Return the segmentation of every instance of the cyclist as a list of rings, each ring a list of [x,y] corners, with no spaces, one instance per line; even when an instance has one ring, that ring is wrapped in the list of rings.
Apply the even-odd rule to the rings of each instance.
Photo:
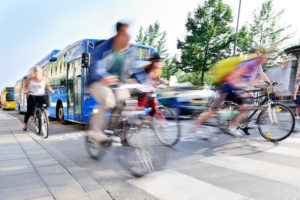
[[[152,53],[149,59],[151,63],[147,65],[140,67],[136,69],[132,76],[138,83],[148,85],[155,87],[162,84],[164,85],[168,85],[169,81],[162,78],[161,78],[163,63],[163,59],[160,54],[159,52],[155,52],[153,53]],[[150,96],[146,94],[139,98],[139,106],[144,107],[148,105],[151,100]]]
[[[55,93],[54,92],[52,88],[49,84],[49,83],[48,79],[44,76],[43,77],[42,68],[39,66],[35,66],[33,69],[33,77],[28,78],[25,83],[24,88],[24,90],[25,94],[29,94],[28,98],[27,99],[27,111],[24,118],[24,122],[23,131],[27,131],[27,124],[30,117],[33,113],[35,108],[39,108],[44,104],[45,100],[45,88],[47,88],[51,93]]]
[[[130,46],[130,33],[129,35],[130,25],[128,22],[117,22],[116,25],[117,34],[113,37],[107,40],[100,45],[95,47],[92,58],[91,67],[89,71],[87,83],[91,93],[95,99],[100,105],[98,113],[92,115],[90,119],[90,124],[88,133],[90,137],[99,143],[109,142],[108,137],[104,134],[105,124],[105,116],[107,111],[113,108],[130,96],[129,91],[127,90],[117,90],[115,94],[109,86],[114,83],[119,82],[125,83],[128,82],[130,83],[134,81],[130,77],[130,75],[135,58],[134,51]],[[126,145],[126,138],[122,138],[122,144]]]
[[[257,70],[266,60],[266,55],[257,55],[257,57],[253,58],[241,63],[230,73],[223,79],[225,82],[222,87],[220,94],[218,98],[214,100],[211,106],[211,109],[205,111],[195,120],[193,125],[190,130],[195,131],[199,125],[203,124],[207,119],[216,114],[221,104],[224,100],[229,100],[233,101],[238,104],[240,111],[238,115],[232,120],[230,126],[229,124],[228,132],[234,136],[239,136],[243,135],[238,131],[238,123],[246,117],[248,113],[248,109],[244,105],[243,100],[235,91],[239,90],[248,86],[252,85],[255,81],[252,77],[256,77]]]

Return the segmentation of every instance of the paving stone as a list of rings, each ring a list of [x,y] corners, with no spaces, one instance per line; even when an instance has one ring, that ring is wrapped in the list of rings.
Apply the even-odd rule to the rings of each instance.
[[[53,200],[55,199],[51,196],[45,196],[43,197],[42,197],[31,199],[32,200]]]
[[[25,154],[23,153],[18,153],[16,154],[0,154],[0,162],[7,160],[10,160],[23,159],[27,158]]]
[[[40,184],[40,183],[38,184],[32,184],[19,186],[7,188],[0,188],[0,199],[7,200],[14,200],[27,199],[31,199],[45,196],[49,196],[51,195],[46,187]]]
[[[49,188],[51,192],[57,200],[72,200],[76,199],[85,198],[86,196],[85,192],[82,189],[80,185],[76,183],[77,184],[66,185],[54,186],[50,186]]]
[[[24,165],[30,165],[30,163],[27,158],[21,158],[23,159],[11,160],[4,160],[0,162],[0,170],[3,167],[17,166]]]
[[[39,184],[43,185],[43,183],[39,176],[34,172],[30,172],[32,173],[26,173],[22,174],[12,175],[2,176],[0,180],[0,188],[8,188],[13,187],[26,185],[31,184]]]
[[[52,165],[50,166],[46,166],[38,167],[36,168],[38,172],[41,176],[44,176],[53,174],[64,173],[69,173],[60,165]]]
[[[31,160],[34,166],[36,167],[47,166],[56,165],[60,164],[54,159],[52,158],[50,159],[45,159]]]
[[[111,200],[111,198],[105,191],[101,190],[92,190],[94,191],[89,191],[88,193],[90,200],[100,200],[98,199],[105,200]]]
[[[12,166],[0,167],[0,180],[2,176],[12,175],[28,173],[33,172],[35,172],[34,167],[33,169],[32,165],[20,165],[16,166]]]
[[[69,185],[77,183],[76,181],[70,174],[66,173],[56,173],[58,174],[53,174],[43,175],[41,176],[44,181],[45,182],[47,186],[56,186],[65,185]]]

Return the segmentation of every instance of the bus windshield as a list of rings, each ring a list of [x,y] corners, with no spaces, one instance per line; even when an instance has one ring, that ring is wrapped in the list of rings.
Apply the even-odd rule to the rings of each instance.
[[[6,93],[7,91],[6,97],[6,101],[14,101],[14,88],[6,88]]]

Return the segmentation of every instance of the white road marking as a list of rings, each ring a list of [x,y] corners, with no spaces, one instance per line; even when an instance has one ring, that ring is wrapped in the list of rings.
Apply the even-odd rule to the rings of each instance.
[[[172,170],[164,170],[162,171],[156,172],[145,177],[138,179],[133,179],[126,181],[143,190],[159,199],[164,200],[196,200],[200,199],[211,200],[238,200],[251,199],[244,196],[230,191],[213,185],[186,175]]]

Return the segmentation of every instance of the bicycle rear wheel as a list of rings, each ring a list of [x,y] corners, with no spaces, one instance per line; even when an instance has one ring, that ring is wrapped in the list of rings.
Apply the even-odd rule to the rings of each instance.
[[[295,124],[295,119],[294,115],[292,111],[288,106],[278,103],[272,103],[270,110],[268,107],[261,111],[261,112],[258,117],[257,122],[259,131],[262,136],[266,139],[272,142],[276,142],[284,140],[286,138],[293,132]]]
[[[232,103],[225,103],[221,108],[218,114],[219,115],[218,120],[218,126],[221,131],[226,134],[228,134],[228,128],[232,119],[233,115],[239,112],[238,110],[238,106],[236,104]]]
[[[158,138],[163,145],[168,146],[172,146],[176,144],[179,141],[181,133],[180,125],[177,116],[173,110],[169,108],[162,107],[157,110],[154,114],[153,121],[153,128]]]
[[[42,133],[43,137],[46,138],[48,137],[49,131],[49,118],[48,118],[46,110],[43,110],[41,114],[41,123],[39,127],[40,129],[40,133]]]

